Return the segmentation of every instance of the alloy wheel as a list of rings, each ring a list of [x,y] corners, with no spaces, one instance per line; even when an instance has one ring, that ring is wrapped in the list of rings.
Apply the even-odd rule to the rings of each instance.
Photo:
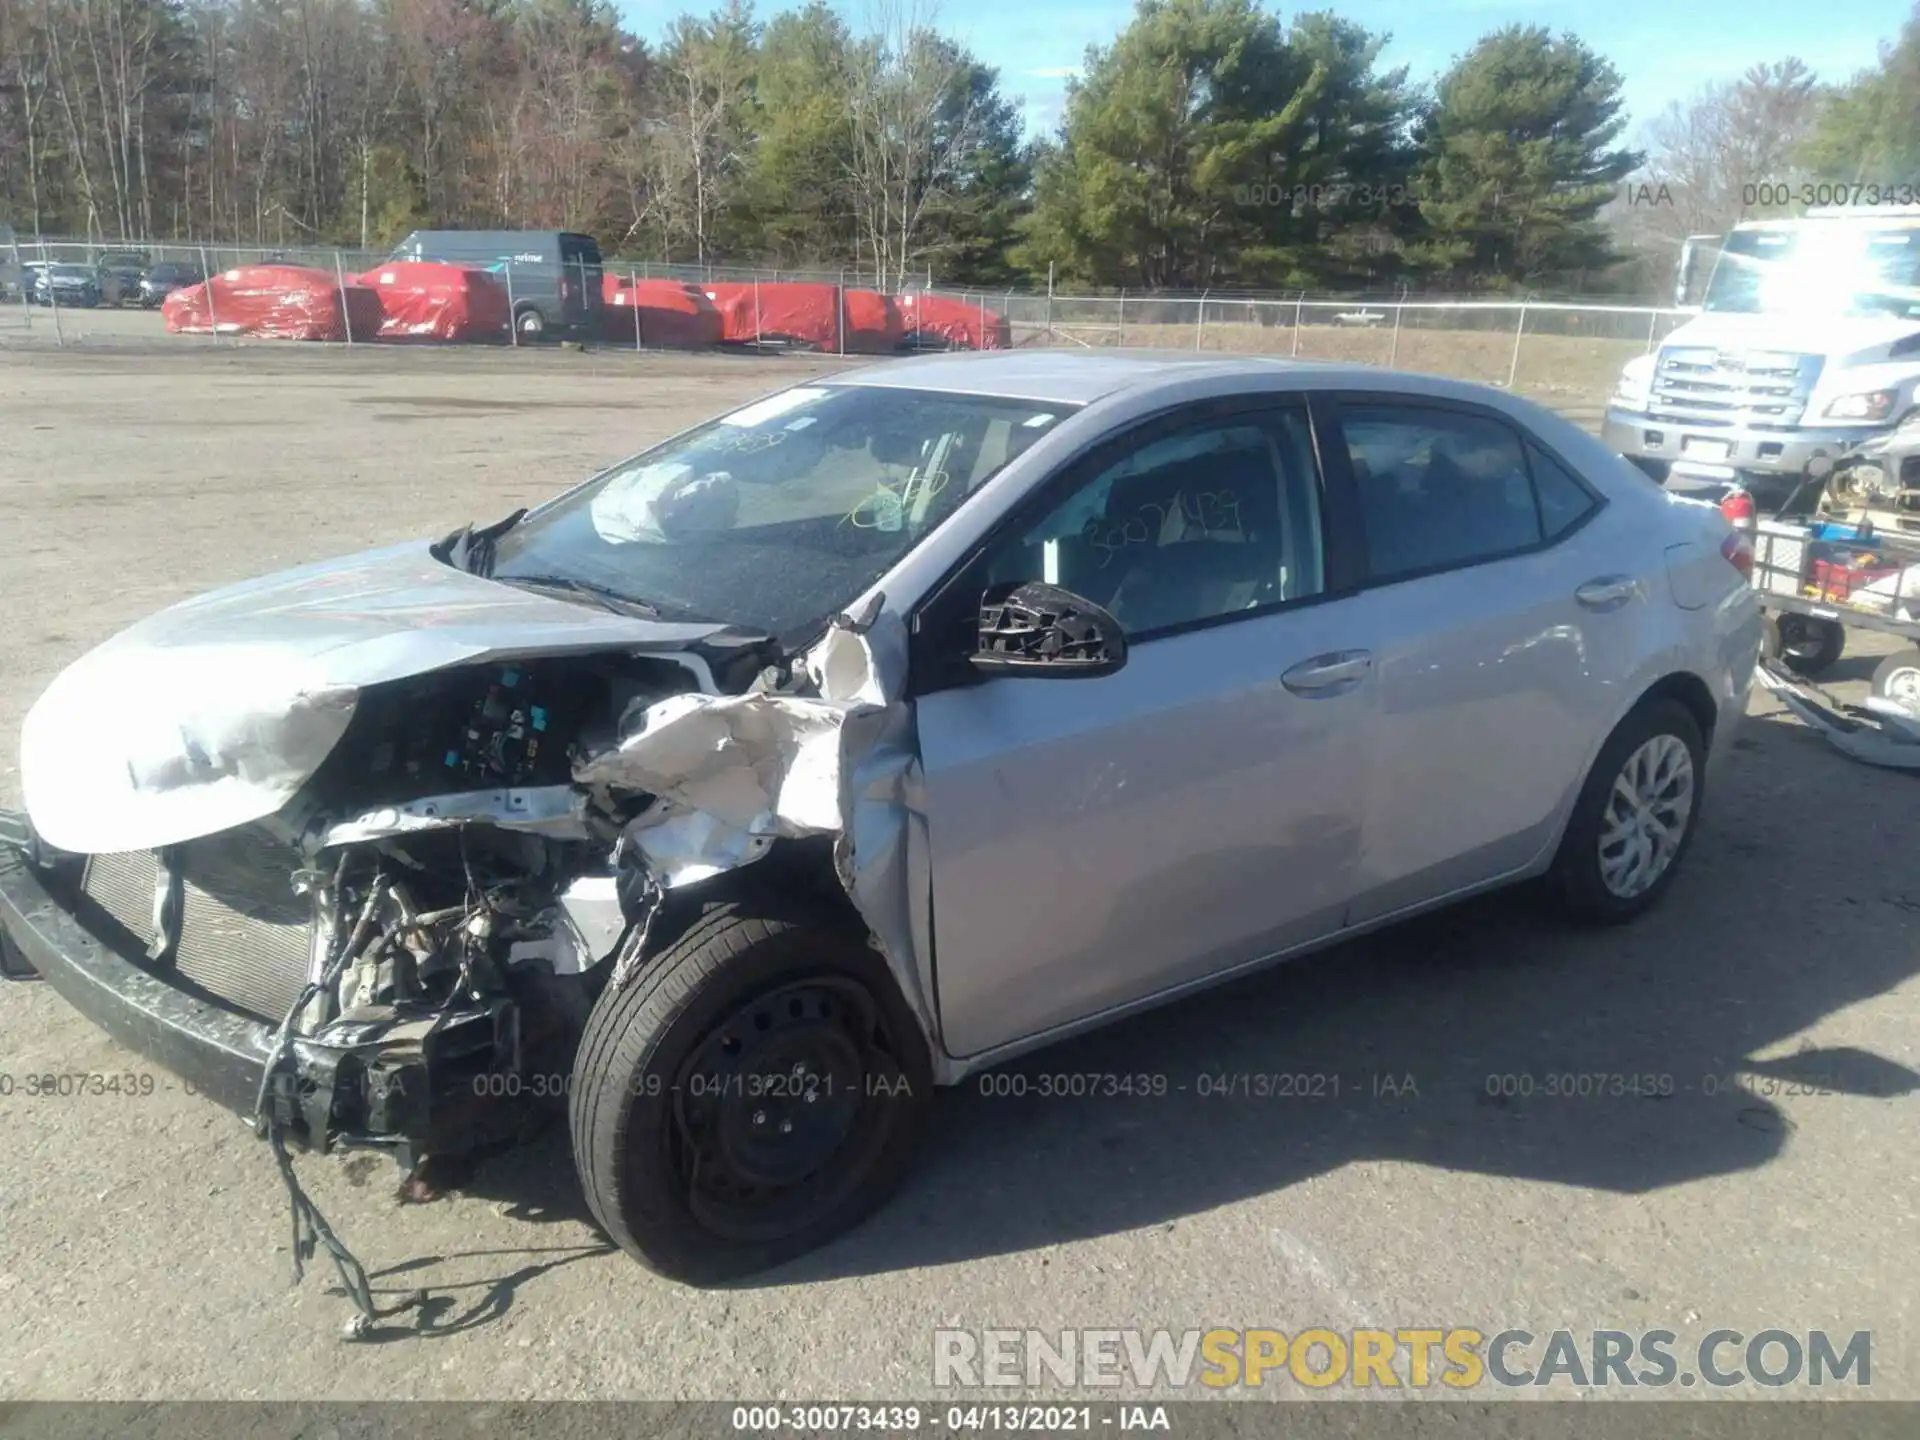
[[[1599,844],[1601,878],[1609,892],[1622,899],[1632,899],[1648,891],[1670,867],[1681,846],[1691,820],[1695,791],[1694,765],[1686,744],[1674,734],[1659,734],[1645,742],[1630,755],[1613,782],[1602,815]]]

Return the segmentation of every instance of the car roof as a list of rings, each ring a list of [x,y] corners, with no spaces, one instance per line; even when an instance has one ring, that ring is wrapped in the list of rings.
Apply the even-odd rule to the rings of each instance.
[[[1273,389],[1377,389],[1483,402],[1505,394],[1488,386],[1370,365],[1278,357],[1116,349],[1098,351],[1049,349],[947,353],[894,360],[844,373],[829,383],[955,393],[1079,406],[1123,392],[1139,395],[1210,379],[1220,380],[1222,391],[1245,391],[1247,377],[1271,377]]]

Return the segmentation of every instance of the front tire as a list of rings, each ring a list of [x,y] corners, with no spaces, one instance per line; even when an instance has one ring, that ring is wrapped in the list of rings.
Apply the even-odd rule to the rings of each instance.
[[[607,1234],[650,1271],[695,1285],[725,1282],[793,1259],[851,1228],[892,1194],[908,1170],[931,1097],[931,1060],[918,1025],[865,931],[835,911],[757,896],[712,905],[620,991],[605,993],[589,1018],[575,1067],[570,1113],[575,1160],[590,1208]]]
[[[1704,779],[1705,745],[1699,725],[1687,707],[1671,698],[1645,700],[1622,721],[1601,751],[1577,799],[1549,879],[1564,911],[1581,923],[1611,926],[1634,918],[1656,903],[1673,881],[1698,826]]]

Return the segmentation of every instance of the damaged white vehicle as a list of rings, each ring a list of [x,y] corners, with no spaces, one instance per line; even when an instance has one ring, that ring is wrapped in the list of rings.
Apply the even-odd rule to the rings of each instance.
[[[935,1085],[1112,1017],[1491,886],[1543,876],[1577,916],[1614,921],[1640,912],[1670,883],[1698,822],[1709,758],[1723,753],[1751,682],[1761,629],[1738,537],[1715,510],[1669,498],[1590,436],[1536,406],[1485,388],[1383,371],[1262,361],[1018,353],[905,360],[782,391],[497,524],[277,575],[175,606],[113,638],[62,673],[29,713],[0,903],[10,973],[43,978],[104,1029],[252,1119],[279,1155],[297,1210],[343,1256],[295,1182],[286,1148],[386,1147],[410,1168],[515,1136],[545,1106],[567,1107],[584,1191],[608,1234],[654,1270],[702,1283],[776,1264],[850,1227],[901,1179]]]

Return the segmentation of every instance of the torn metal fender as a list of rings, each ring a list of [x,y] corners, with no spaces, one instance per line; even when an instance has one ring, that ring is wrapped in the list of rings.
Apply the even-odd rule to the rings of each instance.
[[[838,877],[873,932],[936,1057],[940,1055],[931,979],[929,928],[931,886],[919,755],[911,703],[905,699],[908,633],[902,616],[883,609],[865,626],[842,620],[799,663],[816,681],[817,694],[676,695],[650,706],[642,731],[576,769],[576,781],[591,792],[644,792],[658,798],[623,834],[663,890],[696,883],[758,860],[777,839],[834,833]],[[625,984],[640,967],[623,963],[612,983]]]
[[[922,770],[912,704],[897,702],[883,709],[864,712],[847,720],[843,734],[847,756],[843,804],[849,820],[836,841],[835,858],[839,878],[874,934],[902,992],[929,1043],[937,1079],[945,1076],[945,1055],[939,1040],[932,967],[931,916],[932,873]]]
[[[848,707],[823,700],[763,693],[729,696],[688,693],[663,699],[647,709],[644,727],[614,750],[600,754],[575,769],[575,782],[604,799],[624,792],[654,795],[656,801],[625,831],[624,839],[638,850],[651,874],[666,890],[694,883],[758,858],[774,840],[836,831],[841,823],[837,783],[840,729]]]
[[[845,695],[850,708],[841,733],[840,804],[843,822],[835,847],[836,870],[855,905],[868,924],[929,1046],[937,1077],[944,1075],[945,1053],[940,1040],[932,970],[931,913],[932,874],[924,797],[924,783],[913,704],[907,699],[908,631],[900,613],[881,609],[860,628],[835,627],[816,652],[823,693]]]
[[[1858,712],[1871,720],[1856,720],[1822,702],[1816,691],[1765,662],[1756,668],[1756,679],[1801,721],[1824,736],[1838,751],[1861,762],[1883,768],[1920,770],[1920,717],[1909,716],[1883,703]]]

